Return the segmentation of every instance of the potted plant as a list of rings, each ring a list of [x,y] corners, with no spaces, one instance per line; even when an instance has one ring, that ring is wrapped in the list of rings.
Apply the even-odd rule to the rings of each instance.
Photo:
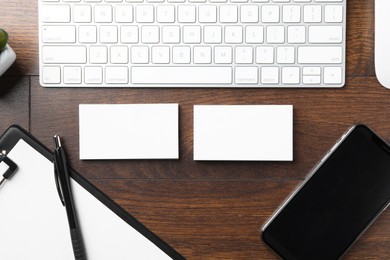
[[[7,43],[8,41],[8,35],[6,31],[0,28],[0,76],[13,64],[16,58],[15,52],[12,49]]]

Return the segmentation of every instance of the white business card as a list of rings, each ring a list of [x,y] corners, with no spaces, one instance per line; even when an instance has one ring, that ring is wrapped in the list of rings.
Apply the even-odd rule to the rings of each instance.
[[[179,159],[178,104],[79,104],[80,158],[83,160],[106,159]]]
[[[293,105],[196,105],[194,108],[194,160],[212,160],[223,161],[227,160],[250,161],[293,161]]]

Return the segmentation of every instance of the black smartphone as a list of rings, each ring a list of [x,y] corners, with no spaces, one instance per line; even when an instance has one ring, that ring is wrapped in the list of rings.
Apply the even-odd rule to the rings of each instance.
[[[261,234],[263,241],[283,259],[339,259],[356,240],[390,203],[390,146],[369,128],[363,125],[356,125],[347,132],[343,136],[314,169],[303,182],[281,206],[264,226]]]

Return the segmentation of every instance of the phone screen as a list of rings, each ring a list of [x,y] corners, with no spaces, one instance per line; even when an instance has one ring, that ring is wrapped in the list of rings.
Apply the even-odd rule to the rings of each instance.
[[[265,243],[285,259],[338,259],[389,203],[390,193],[390,147],[368,128],[362,125],[357,125],[351,131],[331,154],[320,165],[306,182],[278,212],[263,229],[262,237]]]

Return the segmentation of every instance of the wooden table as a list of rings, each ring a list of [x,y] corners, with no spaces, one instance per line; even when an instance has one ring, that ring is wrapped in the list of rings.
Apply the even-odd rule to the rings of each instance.
[[[71,165],[90,181],[164,240],[189,259],[276,259],[275,255],[260,241],[260,228],[278,206],[344,132],[353,124],[366,123],[386,139],[390,141],[390,91],[381,86],[375,77],[374,64],[374,0],[348,0],[347,29],[347,71],[346,86],[341,89],[142,89],[65,89],[43,88],[39,85],[37,0],[0,0],[0,26],[9,32],[10,43],[18,55],[16,63],[0,80],[0,130],[4,130],[12,123],[20,124],[49,147],[53,147],[52,136],[57,133],[63,136],[64,144],[68,151]],[[294,104],[294,162],[193,162],[193,108],[194,104]],[[180,103],[180,160],[79,161],[78,105],[82,103]],[[390,212],[388,209],[357,242],[346,255],[344,259],[385,259],[390,257]]]

